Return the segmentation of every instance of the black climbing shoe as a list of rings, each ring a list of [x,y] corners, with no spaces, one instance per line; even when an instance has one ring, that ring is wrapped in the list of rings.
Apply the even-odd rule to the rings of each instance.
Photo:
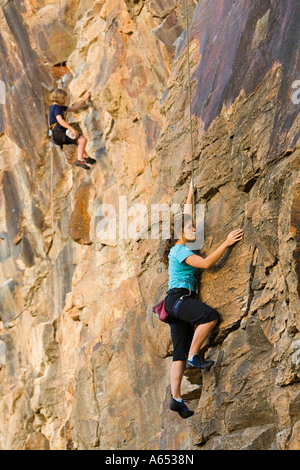
[[[173,411],[177,412],[180,416],[181,418],[186,419],[194,414],[194,411],[189,410],[185,404],[184,403],[184,402],[181,403],[177,401],[172,397],[171,400],[170,406],[170,410]]]
[[[84,159],[87,164],[91,164],[92,165],[96,163],[98,161],[90,157],[86,157],[88,158],[84,158]]]
[[[210,360],[206,361],[203,357],[201,357],[198,355],[194,355],[193,360],[191,361],[187,360],[186,364],[186,368],[189,370],[194,369],[200,369],[204,371],[209,371],[212,366],[214,365],[214,361]]]
[[[88,170],[90,170],[90,167],[83,161],[76,160],[75,163],[75,165],[85,169]]]

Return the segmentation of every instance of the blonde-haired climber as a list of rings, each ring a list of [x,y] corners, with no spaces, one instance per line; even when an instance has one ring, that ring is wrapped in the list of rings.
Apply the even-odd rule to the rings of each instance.
[[[79,135],[78,131],[71,126],[64,118],[64,112],[74,112],[81,108],[90,97],[92,93],[87,92],[82,102],[76,105],[70,107],[66,106],[67,92],[61,88],[56,88],[51,93],[50,97],[52,104],[49,109],[49,122],[52,133],[54,143],[61,146],[66,145],[77,145],[78,149],[78,157],[74,164],[89,171],[90,167],[88,164],[92,164],[96,163],[96,160],[87,156],[85,149],[87,144],[87,139],[83,135]]]

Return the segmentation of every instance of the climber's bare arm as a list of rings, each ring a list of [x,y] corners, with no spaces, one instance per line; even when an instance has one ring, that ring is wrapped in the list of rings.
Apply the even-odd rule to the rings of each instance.
[[[229,233],[226,239],[218,248],[205,258],[197,255],[192,255],[186,258],[185,262],[191,266],[198,268],[207,269],[213,266],[222,256],[225,252],[228,247],[239,241],[243,239],[243,230],[238,229]]]
[[[56,118],[57,122],[63,127],[70,130],[75,136],[76,139],[77,137],[78,139],[79,135],[78,131],[74,128],[68,123],[63,119],[61,115],[57,115]]]
[[[61,115],[57,115],[56,118],[57,122],[63,127],[67,129],[71,129],[69,130],[73,131],[73,129],[71,125],[67,122],[65,121]]]
[[[91,93],[89,92],[87,92],[84,97],[83,101],[82,101],[76,105],[68,107],[66,110],[66,112],[74,112],[80,109],[86,102],[91,96]]]
[[[192,216],[192,211],[193,197],[193,193],[195,189],[193,191],[193,182],[192,179],[189,187],[189,191],[186,203],[184,209],[184,213],[189,215]]]

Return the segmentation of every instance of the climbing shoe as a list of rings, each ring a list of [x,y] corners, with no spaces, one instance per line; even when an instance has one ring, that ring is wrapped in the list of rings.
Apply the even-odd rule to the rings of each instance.
[[[85,169],[88,170],[90,170],[90,167],[83,161],[76,160],[75,163],[75,165]]]
[[[181,402],[179,402],[172,397],[171,396],[170,410],[173,411],[177,412],[180,416],[181,418],[185,419],[193,415],[194,413],[194,411],[189,410],[183,401]]]
[[[214,361],[210,360],[207,361],[202,357],[196,354],[195,354],[191,360],[187,360],[186,364],[186,368],[189,370],[194,369],[200,369],[204,371],[209,371],[212,366],[214,365]]]
[[[92,165],[96,163],[98,161],[90,157],[86,157],[85,159],[84,157],[85,162],[88,164]]]

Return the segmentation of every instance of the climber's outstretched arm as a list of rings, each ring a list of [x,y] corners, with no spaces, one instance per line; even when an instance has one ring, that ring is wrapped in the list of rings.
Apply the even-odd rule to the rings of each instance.
[[[91,93],[89,92],[88,91],[85,95],[84,100],[76,105],[68,107],[66,110],[66,112],[74,112],[80,109],[86,102],[91,96]]]
[[[184,213],[190,215],[192,218],[192,214],[193,194],[195,190],[195,188],[193,188],[193,182],[192,179],[189,187],[189,191],[186,203],[184,210]]]
[[[185,262],[191,266],[198,268],[207,269],[213,266],[222,256],[225,252],[228,247],[239,241],[243,238],[243,229],[238,229],[229,233],[226,239],[218,248],[205,258],[197,255],[192,255],[185,259]]]

